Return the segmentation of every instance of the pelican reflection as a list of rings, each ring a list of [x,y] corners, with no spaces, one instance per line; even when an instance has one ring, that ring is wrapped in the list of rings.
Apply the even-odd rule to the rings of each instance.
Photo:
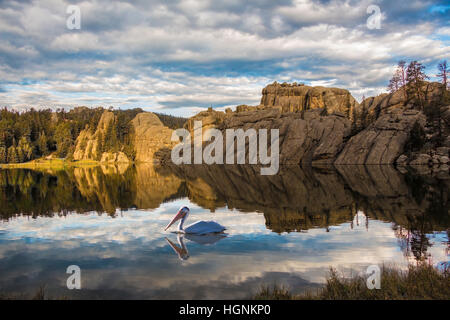
[[[201,245],[211,245],[217,242],[226,237],[226,234],[221,233],[217,234],[198,235],[192,234],[183,234],[177,233],[177,239],[178,245],[172,241],[165,237],[165,239],[175,252],[178,256],[180,260],[187,260],[189,257],[189,253],[187,248],[184,242],[184,238]]]

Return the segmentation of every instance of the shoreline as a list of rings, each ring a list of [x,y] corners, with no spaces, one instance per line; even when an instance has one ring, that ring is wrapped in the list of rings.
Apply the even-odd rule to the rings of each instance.
[[[42,159],[37,159],[28,162],[20,163],[12,163],[0,164],[0,169],[42,169],[40,168],[47,169],[64,169],[70,167],[94,167],[102,164],[101,162],[93,160],[68,161],[67,160],[59,159],[44,160]]]

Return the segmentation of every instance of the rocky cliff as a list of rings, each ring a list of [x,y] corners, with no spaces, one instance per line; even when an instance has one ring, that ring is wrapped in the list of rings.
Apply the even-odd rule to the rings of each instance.
[[[234,113],[229,110],[225,113],[212,110],[204,111],[188,120],[186,127],[192,131],[194,120],[203,121],[203,129],[218,128],[225,133],[225,129],[279,129],[280,139],[280,164],[309,164],[316,165],[333,163],[337,165],[364,164],[393,164],[399,159],[406,163],[417,164],[437,163],[444,166],[448,163],[450,140],[450,106],[447,106],[449,92],[440,83],[424,83],[422,90],[421,104],[411,92],[402,88],[396,92],[366,99],[359,106],[347,90],[275,83],[264,88],[260,106],[239,105]],[[423,155],[424,151],[430,155]]]
[[[335,164],[392,164],[403,153],[405,145],[409,139],[410,133],[415,123],[424,126],[426,121],[425,116],[420,112],[416,110],[407,110],[400,113],[389,113],[382,116],[364,130],[351,138],[346,144],[344,148],[336,160]]]
[[[245,130],[249,128],[262,129],[279,129],[280,160],[280,164],[331,164],[344,145],[345,140],[349,137],[351,130],[351,122],[343,115],[338,113],[327,115],[324,109],[318,109],[310,110],[299,113],[283,113],[276,109],[264,109],[266,110],[242,112],[236,113],[224,119],[223,123],[218,127],[222,130],[243,128]]]
[[[365,99],[361,104],[360,110],[367,109],[368,113],[375,118],[381,115],[390,113],[401,112],[406,109],[413,109],[417,103],[416,99],[413,94],[408,90],[403,87],[393,93],[383,94]],[[435,103],[440,103],[445,91],[444,87],[442,84],[434,82],[425,82],[422,88],[423,98],[427,105]]]

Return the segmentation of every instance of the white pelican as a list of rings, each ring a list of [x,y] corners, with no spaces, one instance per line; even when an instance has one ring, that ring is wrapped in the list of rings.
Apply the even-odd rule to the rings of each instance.
[[[170,223],[166,226],[165,231],[173,224],[177,221],[181,220],[178,226],[177,232],[181,233],[203,235],[213,233],[218,233],[224,231],[226,228],[219,224],[213,221],[199,221],[189,225],[185,228],[183,228],[183,225],[188,216],[190,211],[188,207],[184,206],[185,207],[181,207],[175,216]]]

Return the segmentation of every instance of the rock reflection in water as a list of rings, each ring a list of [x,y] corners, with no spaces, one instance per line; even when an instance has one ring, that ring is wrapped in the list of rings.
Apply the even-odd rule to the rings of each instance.
[[[426,234],[449,229],[449,203],[448,199],[449,179],[418,175],[411,172],[404,174],[389,166],[345,166],[314,168],[302,168],[295,166],[281,167],[278,176],[262,176],[258,167],[241,165],[187,166],[166,166],[139,165],[135,166],[102,166],[90,168],[77,168],[60,171],[35,171],[23,169],[0,170],[0,218],[7,219],[18,214],[36,216],[64,215],[71,211],[81,213],[95,211],[100,214],[106,212],[114,217],[118,211],[131,208],[152,209],[159,207],[161,203],[187,197],[192,202],[213,212],[219,208],[225,207],[243,212],[263,212],[267,229],[278,233],[303,231],[318,227],[327,229],[331,226],[353,221],[358,211],[364,212],[370,220],[393,222],[398,237],[408,244],[403,246],[407,255],[411,254],[417,259],[425,259],[428,246]]]

